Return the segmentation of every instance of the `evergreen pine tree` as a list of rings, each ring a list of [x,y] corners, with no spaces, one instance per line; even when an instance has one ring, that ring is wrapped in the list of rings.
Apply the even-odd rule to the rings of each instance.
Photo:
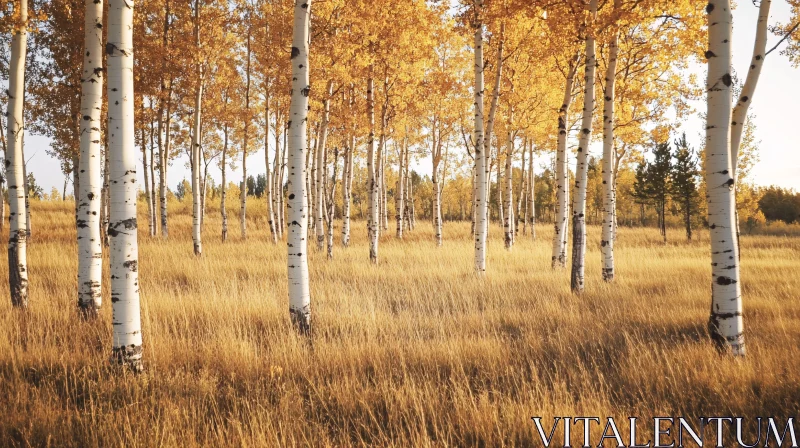
[[[698,167],[698,162],[693,150],[689,146],[684,132],[681,138],[675,141],[675,162],[672,168],[672,179],[670,192],[675,200],[677,206],[684,218],[687,239],[692,240],[692,229],[691,222],[692,214],[698,210],[698,206],[699,196],[697,184],[697,178],[699,174]]]

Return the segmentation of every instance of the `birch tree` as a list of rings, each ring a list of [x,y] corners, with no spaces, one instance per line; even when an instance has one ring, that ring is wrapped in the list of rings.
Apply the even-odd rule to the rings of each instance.
[[[595,70],[597,63],[595,53],[594,25],[597,13],[597,0],[591,0],[589,4],[590,23],[586,30],[585,45],[585,52],[584,99],[583,113],[576,165],[575,182],[575,194],[572,213],[573,229],[573,242],[571,280],[571,288],[574,293],[583,293],[586,244],[586,203],[588,168],[588,153],[591,140],[593,112],[594,106]]]
[[[315,206],[315,214],[316,222],[315,229],[317,240],[317,249],[322,251],[325,241],[325,227],[323,221],[326,214],[324,207],[325,202],[326,166],[326,161],[328,128],[330,120],[330,103],[332,99],[333,91],[333,82],[329,79],[326,89],[326,95],[323,101],[323,114],[319,137],[316,150],[316,191],[314,196]]]
[[[85,0],[85,33],[81,101],[80,165],[79,170],[81,174],[80,189],[76,200],[78,204],[77,234],[78,252],[78,306],[84,315],[95,316],[102,303],[102,241],[100,231],[100,216],[102,183],[101,170],[101,124],[103,77],[103,39],[102,30],[103,0]]]
[[[133,0],[110,0],[108,42],[106,46],[108,69],[108,118],[109,148],[111,172],[110,198],[111,208],[109,230],[110,243],[111,295],[113,313],[112,326],[113,330],[112,359],[136,372],[142,371],[142,339],[139,296],[137,227],[136,206],[137,195],[136,174],[136,155],[134,142],[133,63],[132,27],[133,23]]]
[[[739,261],[735,219],[735,176],[731,162],[731,106],[732,94],[731,59],[732,17],[729,0],[715,0],[706,7],[709,28],[708,39],[709,45],[706,54],[708,60],[707,93],[706,156],[705,170],[707,189],[708,219],[710,231],[712,271],[712,295],[711,310],[708,326],[711,337],[718,348],[740,356],[745,354]]]
[[[202,154],[201,135],[201,127],[204,74],[204,67],[200,60],[201,49],[200,36],[200,0],[195,0],[194,9],[194,35],[197,52],[196,73],[196,84],[191,142],[192,203],[193,207],[192,220],[192,231],[194,254],[200,257],[202,253],[202,230],[201,226],[202,216],[202,207],[200,195],[201,189],[201,158]]]
[[[24,131],[25,63],[27,50],[28,26],[28,15],[27,0],[19,0],[15,5],[11,42],[11,55],[9,67],[9,79],[6,141],[7,147],[5,164],[8,183],[9,207],[10,212],[8,257],[10,298],[13,306],[25,309],[28,305],[27,239],[28,235],[27,228],[26,202],[23,139]]]
[[[569,131],[569,109],[571,105],[574,79],[577,73],[579,56],[576,54],[569,62],[569,66],[565,78],[564,98],[558,113],[558,131],[555,167],[556,175],[556,213],[554,225],[554,231],[551,266],[553,269],[566,267],[567,234],[569,219],[569,171],[568,166],[567,143]]]
[[[288,254],[288,283],[290,314],[292,322],[302,334],[311,334],[311,317],[309,283],[307,244],[307,229],[308,223],[305,181],[305,151],[307,151],[307,132],[308,96],[310,91],[309,68],[309,23],[311,0],[295,0],[294,9],[293,34],[291,53],[292,67],[292,83],[290,113],[288,130],[289,136],[289,207]]]
[[[370,261],[374,264],[378,264],[379,224],[379,204],[378,200],[379,186],[378,171],[376,157],[374,127],[375,118],[374,109],[374,81],[371,74],[367,81],[367,109],[369,128],[369,132],[367,145],[368,149],[367,158],[368,186],[368,207],[369,213],[368,222],[369,250]]]
[[[475,212],[476,216],[475,235],[475,270],[480,276],[486,272],[486,247],[488,226],[487,189],[487,158],[484,131],[484,106],[483,102],[484,88],[483,25],[481,16],[483,5],[482,0],[477,0],[474,5],[474,16],[472,24],[474,39],[474,105],[475,115],[474,130],[476,185]]]
[[[603,197],[603,215],[601,243],[602,273],[603,279],[607,282],[612,282],[614,278],[614,268],[615,200],[614,158],[616,154],[614,147],[614,132],[615,92],[616,72],[618,53],[618,31],[614,30],[609,45],[608,64],[605,77],[604,107],[603,118],[603,148],[602,171]],[[614,0],[615,13],[619,11],[622,0]]]

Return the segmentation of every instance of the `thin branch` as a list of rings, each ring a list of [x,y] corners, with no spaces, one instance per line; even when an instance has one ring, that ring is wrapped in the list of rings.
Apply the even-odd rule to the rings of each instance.
[[[781,38],[777,44],[764,54],[766,55],[764,56],[768,55],[775,50],[779,46],[800,26],[800,22],[798,22]]]

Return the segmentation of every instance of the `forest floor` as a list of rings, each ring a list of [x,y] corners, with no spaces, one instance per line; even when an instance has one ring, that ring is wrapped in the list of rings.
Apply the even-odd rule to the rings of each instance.
[[[0,286],[0,446],[346,446],[351,445],[432,446],[541,446],[531,416],[541,416],[547,432],[554,416],[610,416],[627,428],[628,417],[679,416],[794,416],[800,405],[800,238],[744,235],[741,240],[747,358],[735,360],[718,354],[707,339],[706,324],[710,302],[710,261],[707,231],[688,243],[678,229],[670,231],[671,241],[664,245],[655,229],[620,229],[616,246],[617,278],[612,285],[600,281],[599,227],[590,228],[585,294],[571,295],[568,270],[550,270],[551,226],[539,225],[537,241],[521,234],[512,252],[504,251],[498,224],[491,224],[487,278],[475,278],[469,223],[445,223],[444,248],[436,249],[430,224],[423,221],[401,242],[390,229],[381,239],[379,267],[369,265],[364,222],[354,222],[352,247],[342,250],[338,225],[334,261],[311,247],[310,258],[314,334],[310,341],[298,336],[288,323],[286,245],[268,242],[260,201],[252,201],[247,241],[239,238],[238,207],[230,207],[229,242],[220,243],[218,211],[208,211],[202,259],[192,256],[189,207],[177,203],[171,211],[169,241],[147,237],[146,218],[140,217],[140,267],[145,373],[137,376],[108,364],[112,334],[107,268],[102,316],[95,323],[80,320],[76,311],[76,246],[72,203],[33,202],[33,240],[29,247],[30,309],[24,313],[11,308],[6,280]],[[7,279],[7,264],[0,262],[0,278]],[[575,442],[581,444],[582,427],[575,427]],[[603,429],[594,425],[595,441]]]

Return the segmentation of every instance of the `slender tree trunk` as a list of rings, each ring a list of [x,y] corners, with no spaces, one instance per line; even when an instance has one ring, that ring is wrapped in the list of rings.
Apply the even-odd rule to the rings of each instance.
[[[81,109],[80,156],[79,169],[82,177],[76,200],[78,207],[77,234],[78,252],[78,306],[83,315],[95,317],[102,304],[102,243],[100,231],[101,195],[102,186],[101,169],[101,121],[103,76],[104,72],[102,51],[103,47],[102,34],[103,8],[102,0],[85,0],[85,31],[83,69],[81,81]]]
[[[309,230],[315,230],[318,213],[318,209],[316,206],[316,197],[318,192],[317,181],[318,154],[320,130],[319,123],[315,127],[313,143],[310,148],[311,148],[310,166],[311,172],[309,183],[310,187],[308,193],[309,210],[311,210],[311,220],[309,226]]]
[[[486,148],[490,147],[490,140],[491,132],[487,132],[485,137],[483,128],[484,116],[483,96],[484,92],[484,78],[483,73],[484,69],[483,48],[483,25],[476,17],[481,13],[477,11],[474,26],[474,73],[475,77],[474,94],[475,120],[475,153],[476,187],[477,191],[476,198],[475,252],[475,272],[482,276],[486,270],[486,247],[488,226],[487,217],[487,166],[488,152]],[[479,10],[484,8],[482,0],[478,0],[476,6]]]
[[[368,231],[370,242],[369,252],[370,260],[374,265],[378,263],[379,226],[378,199],[379,190],[378,175],[379,173],[376,164],[376,151],[374,137],[374,82],[371,75],[367,81],[367,108],[369,127],[367,164],[368,178],[368,207],[369,211],[368,224]]]
[[[307,229],[308,221],[304,166],[304,154],[307,149],[307,131],[308,95],[310,90],[309,71],[309,19],[312,0],[295,0],[292,48],[291,52],[292,72],[292,83],[289,125],[289,205],[288,264],[288,282],[290,313],[292,322],[302,334],[311,334],[311,317],[307,249]]]
[[[518,234],[519,228],[519,224],[520,216],[522,219],[523,235],[527,234],[528,211],[527,206],[527,201],[528,183],[526,162],[528,142],[527,135],[523,140],[522,150],[521,153],[522,157],[520,183],[518,202],[516,206],[515,221],[515,229]]]
[[[154,238],[157,234],[158,228],[158,221],[157,217],[158,209],[156,187],[155,164],[155,148],[154,136],[155,130],[152,120],[150,123],[150,163],[149,167],[150,183],[150,194],[147,196],[150,202],[149,209],[151,210],[150,217],[152,231],[150,236]],[[151,111],[153,108],[153,104],[151,99]]]
[[[28,240],[26,204],[26,184],[24,152],[23,153],[25,64],[27,49],[28,23],[27,0],[18,0],[14,5],[18,10],[18,22],[12,31],[11,44],[11,56],[9,70],[7,124],[6,140],[8,145],[5,162],[9,185],[8,189],[10,210],[8,258],[10,297],[13,306],[26,309],[28,304],[27,242]]]
[[[145,195],[148,208],[148,228],[150,236],[154,235],[153,221],[152,218],[154,211],[152,208],[151,193],[149,170],[149,166],[152,161],[148,162],[148,158],[146,141],[147,139],[146,135],[145,116],[144,98],[142,98],[141,107],[140,147],[142,155],[143,171],[143,176],[145,191]]]
[[[406,183],[405,190],[405,206],[404,213],[406,221],[406,231],[410,232],[412,229],[412,220],[411,220],[413,209],[413,200],[412,177],[408,168],[410,165],[410,147],[405,152],[405,157],[406,175],[405,179]]]
[[[400,148],[398,160],[398,178],[395,191],[395,210],[396,232],[396,236],[399,240],[403,238],[403,232],[402,219],[404,207],[404,188],[405,184],[404,169],[404,157],[407,145],[407,137],[404,136],[403,142]]]
[[[282,181],[282,175],[279,171],[282,155],[281,141],[278,122],[278,116],[276,110],[276,133],[275,142],[276,146],[274,158],[273,171],[273,182],[274,186],[273,193],[273,210],[275,217],[275,224],[277,236],[279,240],[283,240],[283,232],[284,228],[283,221],[283,212],[281,199],[283,194]],[[306,151],[304,168],[306,184],[306,192],[312,191],[309,184],[310,179],[308,165],[311,151]],[[307,199],[306,210],[313,210],[308,197]],[[287,135],[284,132],[284,137]]]
[[[765,53],[768,34],[768,24],[771,0],[761,0],[760,5],[754,47],[750,67],[740,94],[732,113],[731,132],[731,165],[734,181],[737,180],[738,155],[745,123],[746,123],[748,110],[753,98],[766,55]]]
[[[23,163],[24,193],[25,212],[26,218],[25,222],[28,245],[32,242],[31,219],[29,185],[27,181],[28,177],[27,166],[27,161],[25,160],[24,141],[24,130],[25,126],[24,121],[24,116],[23,116],[21,128],[23,129],[21,138],[22,140],[20,145],[21,147]],[[23,99],[23,105],[24,103],[24,97]]]
[[[385,178],[386,157],[385,153],[386,149],[385,136],[384,141],[382,148],[380,152],[381,156],[381,191],[382,189],[381,198],[381,211],[383,231],[388,232],[388,199],[386,177]]]
[[[330,193],[328,201],[327,222],[326,221],[327,229],[327,260],[333,260],[334,231],[335,205],[336,183],[338,173],[337,172],[339,151],[338,148],[334,148],[333,167],[333,176],[332,176]]]
[[[223,146],[221,168],[221,186],[220,209],[222,223],[221,238],[222,242],[227,241],[228,227],[227,211],[226,207],[227,187],[226,183],[227,181],[226,175],[227,169],[227,158],[229,131],[228,124],[226,123],[223,128]],[[226,99],[226,106],[227,104],[227,97]]]
[[[103,181],[103,204],[101,205],[102,209],[101,233],[103,240],[103,245],[108,248],[110,244],[108,231],[110,222],[110,153],[108,132],[106,132],[106,143],[104,160]]]
[[[202,151],[200,130],[201,132],[201,115],[204,77],[202,63],[198,62],[196,69],[196,77],[197,83],[194,102],[194,111],[191,150],[192,162],[191,166],[192,170],[192,196],[193,212],[192,216],[193,230],[193,240],[194,254],[201,257],[202,251],[201,221],[202,217],[201,188],[201,157]],[[195,1],[194,24],[195,44],[199,55],[200,53],[200,1]]]
[[[573,84],[577,72],[579,56],[577,55],[570,60],[569,70],[566,77],[565,84],[564,98],[558,113],[558,134],[555,169],[556,173],[556,208],[551,265],[553,269],[566,267],[567,235],[569,219],[569,194],[570,196],[567,144],[569,130],[567,126],[569,119],[569,110],[572,99]]]
[[[502,221],[504,229],[504,245],[507,250],[511,250],[513,246],[514,232],[513,225],[514,219],[513,206],[514,202],[513,197],[513,185],[512,166],[514,146],[514,135],[510,128],[513,121],[513,109],[510,110],[508,121],[509,129],[507,135],[507,142],[505,154],[505,202],[499,205],[506,210],[504,222]],[[499,185],[499,175],[498,178],[498,192],[500,192]],[[499,157],[498,159],[498,168],[499,166]]]
[[[108,42],[106,47],[108,66],[108,111],[109,147],[112,183],[110,192],[111,210],[109,230],[110,241],[111,293],[113,313],[112,326],[113,330],[112,359],[136,372],[142,371],[142,338],[139,296],[137,224],[136,207],[136,158],[134,137],[133,46],[132,32],[133,26],[133,0],[110,0]]]
[[[165,85],[165,73],[167,70],[169,56],[167,52],[169,43],[170,13],[170,0],[166,0],[165,4],[162,41],[162,50],[164,55],[162,59],[162,71],[159,95],[160,94],[158,118],[159,174],[159,196],[161,220],[161,233],[163,238],[168,238],[167,205],[167,168],[170,155],[170,130],[172,83],[172,78],[170,74],[169,85]],[[164,115],[164,104],[166,101],[166,115]]]
[[[278,234],[281,240],[283,233],[287,226],[286,223],[284,189],[284,183],[285,185],[284,177],[286,166],[286,162],[288,143],[288,127],[283,134],[283,143],[281,151],[281,155],[278,173],[278,218],[280,225],[280,231]]]
[[[601,243],[602,271],[603,281],[612,282],[615,274],[614,253],[614,242],[615,224],[614,219],[616,206],[614,192],[614,159],[616,155],[614,144],[615,96],[615,83],[618,52],[618,31],[615,31],[609,44],[609,56],[605,79],[603,152],[602,169],[603,203],[603,217]],[[621,5],[621,0],[615,0],[614,9],[618,11]]]
[[[685,203],[685,220],[686,236],[688,241],[692,240],[691,216],[691,198],[687,197]]]
[[[528,175],[528,212],[527,210],[532,240],[536,240],[536,219],[535,196],[535,184],[534,161],[533,140],[529,144]]]
[[[325,242],[325,228],[323,222],[325,216],[324,203],[326,177],[325,179],[326,165],[327,138],[330,110],[330,103],[333,92],[333,81],[328,80],[326,90],[326,96],[323,102],[323,115],[319,139],[317,145],[317,160],[315,204],[316,211],[315,215],[316,219],[317,250],[322,250]]]
[[[443,246],[443,239],[442,232],[443,228],[441,206],[441,189],[439,179],[439,164],[441,160],[441,132],[437,138],[435,131],[437,124],[436,119],[432,128],[433,143],[432,150],[432,173],[433,197],[433,212],[434,224],[435,240],[437,247]]]
[[[351,197],[353,174],[353,156],[355,149],[355,137],[351,133],[347,150],[344,158],[343,199],[343,213],[342,236],[342,244],[345,248],[349,246],[350,239]]]
[[[242,240],[247,238],[246,206],[247,200],[247,175],[246,162],[248,150],[248,143],[250,118],[249,114],[250,110],[251,63],[251,43],[250,24],[248,23],[248,27],[246,47],[246,75],[245,98],[245,114],[243,142],[242,163],[243,177],[242,179],[243,187],[240,191],[240,228]]]
[[[592,30],[587,30],[586,45],[586,59],[584,83],[584,105],[582,123],[577,158],[575,180],[575,195],[573,205],[573,248],[572,255],[571,288],[574,293],[581,293],[584,289],[584,277],[586,242],[586,205],[588,170],[588,153],[591,140],[593,111],[595,103],[595,71],[597,63],[595,53],[595,41]],[[597,0],[591,0],[589,6],[590,19],[593,26],[597,13]]]
[[[269,229],[273,244],[277,244],[278,239],[276,229],[275,215],[273,207],[273,174],[270,170],[269,151],[269,98],[268,94],[265,103],[265,132],[264,136],[265,166],[265,179],[267,218]],[[276,120],[275,131],[278,135],[279,130],[276,110]],[[278,146],[276,146],[276,155],[279,149]]]

